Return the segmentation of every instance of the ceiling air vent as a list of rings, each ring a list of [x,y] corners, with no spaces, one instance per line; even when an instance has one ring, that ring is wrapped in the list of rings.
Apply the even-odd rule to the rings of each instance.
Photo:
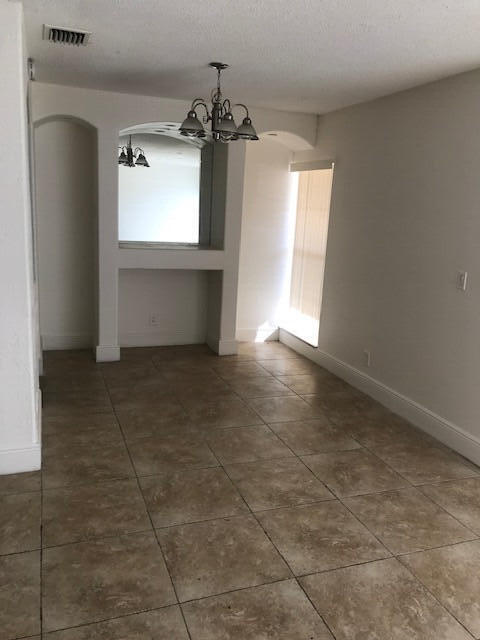
[[[79,29],[73,29],[48,25],[43,25],[43,39],[55,43],[60,43],[79,46],[82,45],[84,46],[88,43],[91,32]]]

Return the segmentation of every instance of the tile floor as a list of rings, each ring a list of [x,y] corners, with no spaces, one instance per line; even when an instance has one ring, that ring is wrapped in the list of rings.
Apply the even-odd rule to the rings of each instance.
[[[0,640],[27,638],[58,640],[462,640],[480,638],[480,470],[329,373],[278,343],[242,344],[236,357],[218,358],[203,346],[123,350],[121,363],[95,364],[87,351],[50,352],[45,355],[43,446],[43,472],[0,477]]]

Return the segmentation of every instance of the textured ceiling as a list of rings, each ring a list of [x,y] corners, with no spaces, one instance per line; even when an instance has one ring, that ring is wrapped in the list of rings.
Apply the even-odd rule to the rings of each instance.
[[[235,100],[258,106],[305,112],[323,113],[480,66],[480,0],[205,0],[24,0],[28,49],[36,63],[37,79],[41,81],[141,94],[188,99],[198,96],[208,97],[215,80],[214,72],[205,66],[212,60],[227,61],[232,67],[224,73],[224,90]],[[42,23],[86,29],[94,33],[87,47],[56,45],[42,41]]]

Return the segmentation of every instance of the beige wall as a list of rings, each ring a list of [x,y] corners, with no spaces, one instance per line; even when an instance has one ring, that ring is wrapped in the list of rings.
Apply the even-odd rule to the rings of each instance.
[[[480,70],[327,115],[320,120],[318,148],[313,152],[296,154],[296,162],[322,157],[336,160],[332,199],[319,349],[367,375],[448,422],[452,428],[470,435],[472,446],[480,446],[480,229]],[[468,290],[464,293],[455,288],[458,270],[468,270]],[[364,348],[371,352],[371,367],[365,365]]]
[[[206,339],[208,298],[208,272],[200,270],[121,269],[119,273],[119,338],[121,346],[144,346],[174,344],[204,343]]]
[[[40,391],[38,387],[36,291],[34,276],[32,224],[29,177],[27,102],[26,54],[23,37],[23,9],[20,3],[0,2],[0,22],[2,34],[0,49],[0,77],[2,92],[0,103],[0,136],[2,143],[0,158],[0,186],[2,197],[0,207],[0,398],[0,475],[39,469],[41,460],[40,439],[41,409]]]
[[[264,340],[276,332],[288,301],[296,207],[297,175],[288,171],[293,152],[274,138],[266,136],[259,141],[247,144],[246,157],[239,274],[237,317],[237,339],[242,340]]]
[[[37,234],[38,242],[40,329],[44,349],[73,348],[94,346],[94,263],[96,212],[96,187],[95,183],[96,165],[96,137],[94,129],[70,120],[54,120],[39,125],[35,131],[35,171]]]

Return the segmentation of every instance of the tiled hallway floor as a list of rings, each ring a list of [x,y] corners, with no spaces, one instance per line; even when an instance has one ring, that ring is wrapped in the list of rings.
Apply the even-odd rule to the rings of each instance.
[[[45,357],[43,441],[43,472],[0,477],[0,640],[28,637],[56,640],[452,640],[480,639],[480,470],[351,387],[279,343],[241,344],[239,356],[218,358],[203,346],[123,350],[121,363],[95,364],[88,352],[48,352]]]

